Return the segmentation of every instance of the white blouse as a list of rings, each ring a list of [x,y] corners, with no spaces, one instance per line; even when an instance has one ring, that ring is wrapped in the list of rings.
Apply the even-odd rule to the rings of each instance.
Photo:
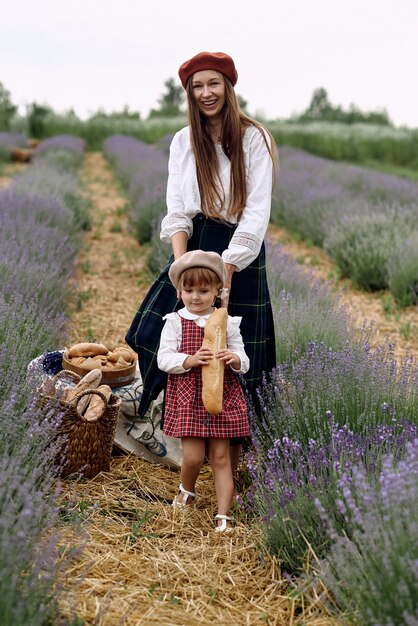
[[[270,217],[273,174],[273,167],[271,158],[262,134],[255,126],[248,126],[243,137],[243,146],[247,185],[247,202],[237,227],[228,247],[222,254],[224,262],[235,265],[238,272],[248,266],[258,255],[265,236]],[[160,237],[162,241],[169,243],[173,234],[180,231],[185,231],[190,239],[193,231],[192,218],[202,211],[197,178],[195,160],[191,144],[189,127],[185,127],[175,134],[170,147],[169,170],[166,199],[168,212],[162,221]],[[231,165],[220,144],[215,144],[219,165],[220,178],[225,198],[225,208],[220,211],[220,217],[231,223],[236,223],[237,219],[227,214],[229,203],[229,190]]]
[[[187,354],[178,352],[182,338],[182,327],[180,317],[185,319],[192,320],[199,326],[204,328],[210,315],[200,316],[189,312],[185,306],[176,313],[169,313],[163,319],[166,321],[162,331],[159,349],[157,355],[157,361],[159,369],[166,372],[174,374],[182,374],[189,370],[183,368],[182,364],[189,355]],[[245,374],[249,369],[249,359],[245,351],[244,345],[241,333],[239,328],[242,318],[237,316],[228,316],[227,335],[227,348],[238,355],[241,361],[241,366],[239,370],[232,370],[238,373]]]

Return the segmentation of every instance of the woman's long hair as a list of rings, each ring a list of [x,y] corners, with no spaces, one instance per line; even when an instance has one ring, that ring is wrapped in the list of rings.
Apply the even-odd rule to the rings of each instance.
[[[247,199],[247,191],[245,165],[242,141],[243,135],[248,126],[252,125],[259,129],[262,134],[273,163],[273,186],[277,164],[277,152],[275,142],[269,131],[255,120],[244,114],[241,110],[233,87],[228,78],[221,74],[225,84],[225,102],[222,112],[222,126],[221,137],[222,147],[231,164],[229,207],[225,207],[225,199],[219,177],[219,169],[215,146],[211,137],[207,118],[200,112],[193,94],[192,80],[188,81],[186,89],[188,100],[188,112],[191,136],[191,141],[196,163],[197,177],[201,200],[201,208],[203,213],[210,217],[219,217],[219,207],[227,209],[228,215],[236,217],[238,221],[246,205]]]

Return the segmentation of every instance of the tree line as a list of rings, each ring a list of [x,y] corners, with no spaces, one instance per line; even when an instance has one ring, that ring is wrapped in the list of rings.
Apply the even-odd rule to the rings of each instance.
[[[354,103],[346,111],[341,106],[332,104],[325,88],[322,87],[314,90],[311,100],[307,108],[300,114],[286,121],[302,123],[316,121],[338,122],[347,124],[364,123],[387,125],[393,125],[385,109],[366,112],[362,111]],[[164,90],[157,101],[159,106],[150,110],[148,118],[168,118],[184,115],[185,109],[185,96],[183,88],[177,84],[174,78],[168,78],[164,84]],[[49,115],[54,115],[53,109],[47,105],[34,102],[27,106],[26,116],[29,134],[35,138],[42,138],[45,121]],[[0,131],[6,131],[11,128],[13,120],[17,113],[17,106],[13,103],[11,94],[0,81]],[[124,119],[141,120],[141,112],[133,111],[126,105],[122,110],[107,113],[101,108],[91,116],[89,120],[104,119]],[[242,110],[247,113],[248,102],[238,94],[239,103]],[[73,108],[66,112],[67,116],[77,118]]]

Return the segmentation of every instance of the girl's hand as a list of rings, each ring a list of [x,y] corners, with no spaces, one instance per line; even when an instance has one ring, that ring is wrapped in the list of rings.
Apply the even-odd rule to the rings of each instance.
[[[195,367],[204,366],[208,365],[208,363],[214,356],[213,352],[208,348],[201,347],[195,354],[187,357],[183,363],[183,369],[189,369]]]
[[[217,358],[236,370],[240,370],[241,366],[241,360],[239,356],[228,349],[224,349],[217,352],[215,356]]]

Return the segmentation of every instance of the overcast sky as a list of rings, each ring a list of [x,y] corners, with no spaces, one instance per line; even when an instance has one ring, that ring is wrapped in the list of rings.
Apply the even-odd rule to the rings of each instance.
[[[236,91],[246,100],[251,114],[261,113],[270,119],[285,118],[308,107],[314,88],[325,87],[332,103],[346,108],[353,102],[365,111],[386,108],[394,124],[418,128],[418,97],[417,74],[418,48],[418,0],[65,0],[4,0],[0,20],[0,81],[11,92],[13,101],[22,107],[31,102],[46,103],[59,113],[72,108],[83,118],[101,108],[108,112],[121,109],[126,105],[146,116],[151,108],[156,107],[167,79],[173,77],[178,80],[177,69],[184,60],[203,50],[227,52],[234,58],[239,75]]]

